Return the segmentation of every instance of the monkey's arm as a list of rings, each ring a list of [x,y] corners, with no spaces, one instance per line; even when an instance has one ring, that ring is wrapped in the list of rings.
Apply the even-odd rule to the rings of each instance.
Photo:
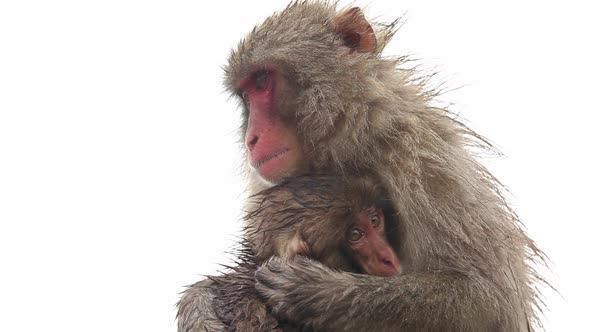
[[[178,332],[226,331],[227,330],[223,324],[218,318],[213,307],[213,301],[216,295],[216,290],[211,280],[203,280],[191,286],[184,292],[182,297],[177,305],[178,307],[177,319],[178,323]]]
[[[277,258],[273,258],[259,268],[256,274],[256,288],[276,314],[292,322],[298,322],[315,330],[338,331],[390,331],[394,330],[411,331],[497,331],[499,327],[513,327],[510,331],[521,330],[503,318],[506,310],[516,310],[506,307],[500,298],[494,295],[493,286],[487,283],[481,277],[450,271],[437,271],[401,275],[394,277],[379,277],[341,272],[330,269],[315,261],[298,256],[292,261]]]

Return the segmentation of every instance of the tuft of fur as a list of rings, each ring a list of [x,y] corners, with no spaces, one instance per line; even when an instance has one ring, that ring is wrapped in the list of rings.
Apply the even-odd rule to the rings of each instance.
[[[305,260],[288,261],[273,259],[258,270],[256,287],[269,299],[268,304],[278,316],[318,330],[351,331],[369,330],[506,331],[528,331],[540,326],[537,314],[541,309],[536,284],[543,281],[533,267],[544,260],[544,254],[527,235],[518,217],[505,200],[503,185],[475,158],[472,147],[488,152],[492,147],[445,109],[432,106],[436,93],[426,90],[424,81],[417,80],[415,71],[403,68],[405,58],[385,58],[380,53],[394,32],[395,26],[373,25],[379,43],[377,52],[350,54],[341,51],[344,45],[331,27],[338,12],[334,3],[320,1],[294,1],[285,10],[270,17],[250,33],[231,54],[226,69],[226,85],[230,93],[251,67],[271,63],[281,68],[293,100],[285,101],[281,108],[287,118],[294,119],[307,156],[311,173],[336,173],[346,177],[365,175],[375,178],[393,203],[399,222],[400,245],[399,254],[403,268],[402,276],[388,279],[337,272]],[[255,192],[267,186],[251,176],[250,189]],[[192,299],[183,297],[181,304]]]

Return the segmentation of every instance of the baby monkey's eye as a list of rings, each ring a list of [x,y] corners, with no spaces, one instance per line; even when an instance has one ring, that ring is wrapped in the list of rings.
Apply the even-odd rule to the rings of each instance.
[[[378,228],[381,224],[381,219],[378,213],[376,213],[371,216],[371,224],[373,228]]]
[[[350,242],[356,242],[360,240],[363,236],[363,232],[360,229],[356,228],[351,228],[348,232],[347,236],[347,240]]]

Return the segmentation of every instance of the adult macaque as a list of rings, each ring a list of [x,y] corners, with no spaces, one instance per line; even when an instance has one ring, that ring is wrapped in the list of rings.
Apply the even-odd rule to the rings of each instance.
[[[229,273],[211,279],[217,291],[215,302],[216,313],[230,331],[280,331],[297,330],[296,325],[277,321],[269,312],[254,288],[254,273],[259,263],[276,254],[291,257],[297,254],[303,254],[316,259],[332,269],[389,277],[397,275],[400,268],[399,261],[390,243],[399,243],[395,230],[397,223],[393,217],[392,208],[382,199],[383,193],[370,179],[357,179],[346,181],[337,177],[316,176],[293,178],[260,193],[253,198],[255,209],[245,217],[249,226],[244,243],[244,249],[240,251],[240,264]],[[261,245],[255,248],[248,239],[256,239]]]
[[[527,331],[537,325],[538,294],[535,283],[541,280],[532,267],[544,255],[522,229],[518,218],[505,201],[501,184],[473,157],[472,148],[491,149],[490,145],[445,110],[431,105],[432,92],[423,90],[424,82],[416,79],[414,71],[401,68],[404,58],[384,58],[380,53],[393,34],[393,25],[369,24],[358,7],[337,11],[334,4],[317,1],[296,1],[254,29],[231,54],[225,71],[227,89],[243,101],[244,116],[243,131],[249,169],[250,191],[257,192],[281,182],[284,178],[304,174],[336,174],[345,178],[363,175],[376,179],[393,205],[398,219],[399,248],[396,253],[401,263],[401,273],[393,278],[334,271],[313,260],[272,258],[256,271],[256,288],[278,318],[315,330],[330,331]],[[179,302],[179,331],[200,331],[214,328],[216,323],[210,300],[217,292],[210,282],[200,282],[188,289]],[[263,248],[262,238],[252,238],[254,248]],[[302,228],[312,227],[303,219]]]

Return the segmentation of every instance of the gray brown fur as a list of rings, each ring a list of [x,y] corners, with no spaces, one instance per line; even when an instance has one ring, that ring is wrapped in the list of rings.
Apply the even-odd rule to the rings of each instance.
[[[285,100],[281,107],[284,117],[295,120],[308,160],[306,172],[338,173],[347,176],[367,174],[377,179],[393,202],[399,218],[400,246],[399,251],[403,272],[396,278],[385,278],[334,271],[306,258],[289,261],[274,257],[256,272],[257,288],[278,317],[303,324],[316,330],[337,331],[527,331],[539,326],[537,313],[539,304],[536,283],[542,281],[533,268],[534,264],[543,260],[543,254],[522,228],[518,217],[507,204],[503,196],[503,186],[473,156],[474,147],[486,151],[492,147],[447,111],[432,105],[433,92],[424,90],[424,82],[416,79],[415,71],[403,69],[404,58],[385,58],[379,53],[392,36],[393,26],[373,25],[379,45],[376,53],[343,54],[343,41],[331,30],[331,23],[337,12],[334,4],[316,1],[296,1],[255,28],[230,55],[226,76],[227,90],[234,91],[236,81],[253,65],[269,61],[281,67],[293,98]],[[192,287],[179,302],[179,332],[202,331],[205,325],[198,325],[199,314],[207,316],[210,311],[208,300],[214,290],[205,291]],[[251,176],[250,188],[255,192],[266,186]]]

